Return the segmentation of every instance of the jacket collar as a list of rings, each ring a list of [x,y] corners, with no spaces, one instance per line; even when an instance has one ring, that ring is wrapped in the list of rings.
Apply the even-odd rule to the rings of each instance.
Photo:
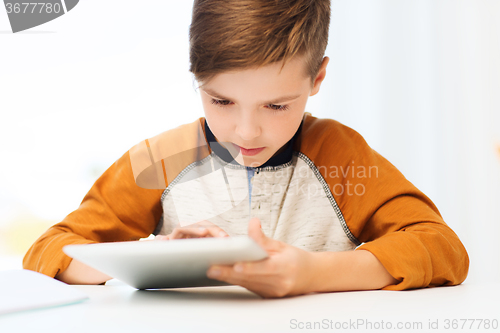
[[[292,138],[285,144],[286,148],[279,154],[272,157],[262,165],[257,168],[263,168],[269,166],[277,166],[285,164],[291,161],[292,159],[294,143],[298,136],[302,128],[303,120],[298,129]],[[237,162],[236,162],[228,150],[219,143],[218,143],[210,129],[205,118],[205,131],[206,137],[210,147],[214,153],[227,163],[230,163],[236,165],[241,165]]]

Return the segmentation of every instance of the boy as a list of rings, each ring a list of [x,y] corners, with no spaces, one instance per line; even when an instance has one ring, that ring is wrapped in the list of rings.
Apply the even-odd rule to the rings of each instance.
[[[379,289],[399,290],[461,283],[466,277],[469,263],[467,252],[456,235],[445,223],[433,203],[401,175],[397,169],[369,147],[359,134],[333,120],[316,118],[304,111],[308,97],[319,93],[329,59],[323,55],[327,45],[330,14],[330,0],[195,0],[190,31],[190,69],[199,83],[205,117],[166,132],[138,144],[121,157],[96,181],[79,208],[40,237],[25,255],[24,266],[69,283],[102,283],[111,278],[63,255],[63,245],[99,242],[137,240],[153,233],[160,240],[191,237],[221,237],[247,234],[268,251],[270,258],[261,261],[209,268],[208,277],[240,285],[264,297],[278,297],[328,291]]]

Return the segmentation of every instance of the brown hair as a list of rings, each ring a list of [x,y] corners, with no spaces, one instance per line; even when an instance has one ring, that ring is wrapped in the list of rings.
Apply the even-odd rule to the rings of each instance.
[[[189,33],[190,41],[190,71],[198,82],[206,83],[217,74],[227,71],[239,70],[262,66],[277,62],[283,61],[282,69],[289,60],[295,56],[303,56],[306,63],[306,75],[311,78],[312,84],[319,71],[328,41],[328,35],[330,20],[330,0],[195,0],[193,5],[192,20]]]

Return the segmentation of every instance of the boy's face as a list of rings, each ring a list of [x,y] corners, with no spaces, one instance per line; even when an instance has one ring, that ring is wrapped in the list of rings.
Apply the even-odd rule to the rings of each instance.
[[[206,121],[218,141],[227,148],[238,163],[246,166],[257,167],[263,164],[273,156],[280,152],[284,146],[293,136],[300,125],[308,98],[316,94],[326,73],[326,68],[329,58],[325,57],[320,71],[312,87],[310,78],[305,76],[305,63],[300,56],[289,61],[280,73],[281,63],[275,63],[259,68],[228,72],[218,74],[200,88]]]

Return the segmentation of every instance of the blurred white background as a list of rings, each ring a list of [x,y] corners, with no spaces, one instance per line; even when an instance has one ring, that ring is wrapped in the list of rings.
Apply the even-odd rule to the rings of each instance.
[[[6,12],[0,9],[0,269],[21,268],[21,258],[33,241],[49,226],[59,221],[76,208],[97,177],[111,164],[137,142],[202,116],[201,102],[188,69],[188,32],[191,16],[192,0],[150,0],[139,2],[127,0],[84,0],[67,14],[53,21],[24,32],[12,34]],[[469,252],[471,263],[468,282],[483,283],[500,280],[500,249],[496,240],[500,232],[500,50],[500,0],[332,0],[330,39],[326,54],[331,58],[326,79],[319,94],[310,99],[306,109],[316,116],[336,119],[360,132],[371,146],[399,168],[403,174],[435,202],[447,222],[459,235]]]

